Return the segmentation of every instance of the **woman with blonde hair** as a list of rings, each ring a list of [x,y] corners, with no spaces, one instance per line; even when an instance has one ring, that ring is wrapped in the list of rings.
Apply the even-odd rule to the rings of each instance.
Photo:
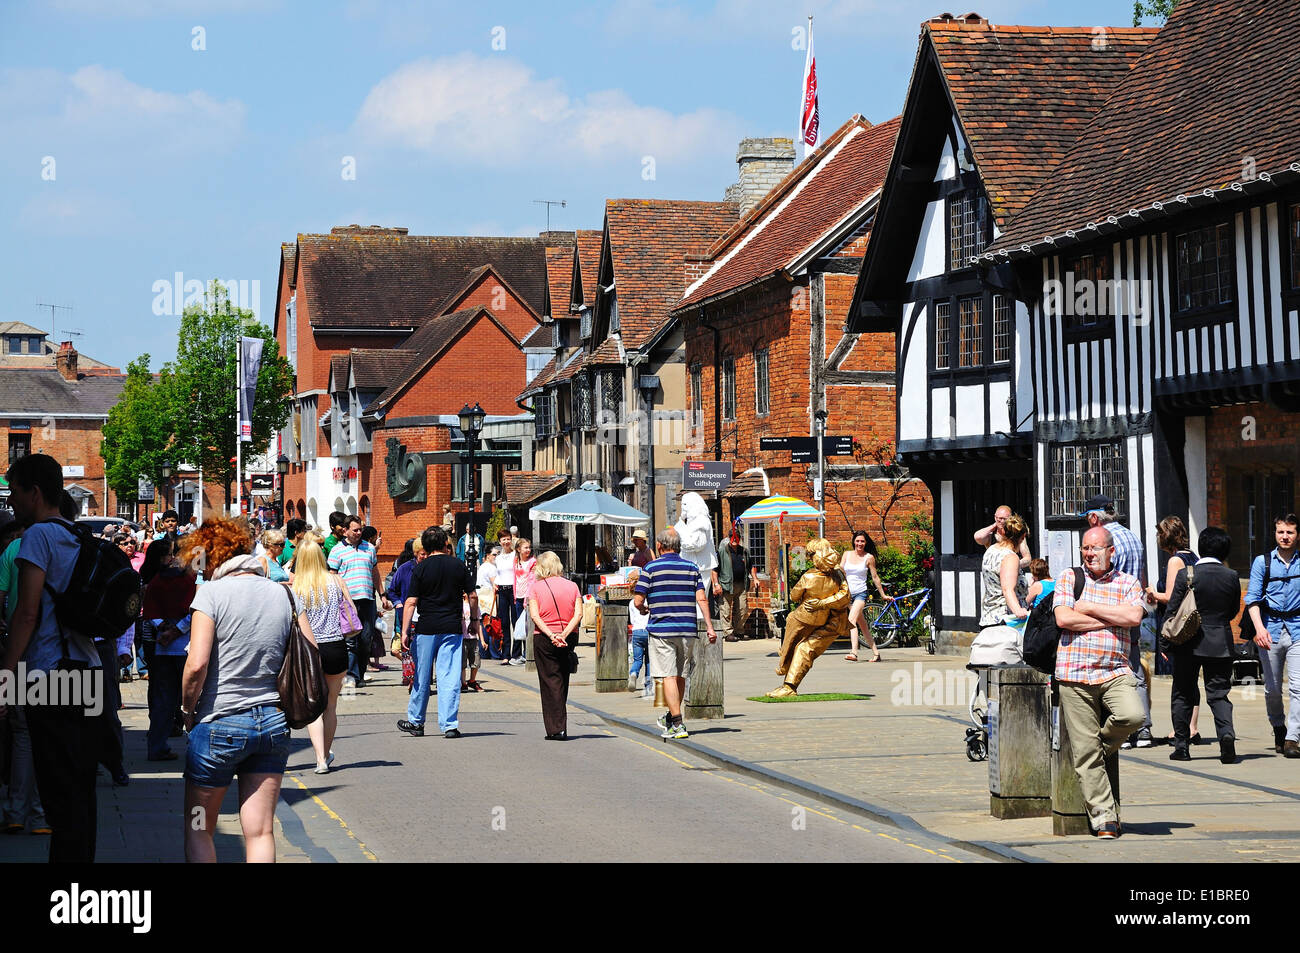
[[[577,585],[563,577],[563,566],[555,552],[544,551],[535,561],[529,593],[528,610],[535,625],[533,650],[540,684],[541,704],[547,740],[567,740],[567,701],[573,653],[577,640],[576,630],[581,621],[581,595]]]
[[[517,639],[513,637],[507,659],[500,664],[523,665],[526,659],[526,634],[529,627],[528,606],[532,582],[535,578],[536,559],[533,555],[531,541],[524,538],[517,538],[514,544],[513,579],[516,613],[516,620],[515,631],[519,631],[522,623],[524,638]]]
[[[289,751],[290,729],[280,703],[277,681],[291,634],[296,608],[291,590],[268,579],[259,560],[252,555],[252,538],[246,525],[231,519],[215,519],[181,538],[181,561],[188,565],[204,565],[208,580],[193,596],[189,649],[182,680],[182,711],[189,734],[185,773],[184,834],[186,859],[190,862],[216,862],[213,838],[225,793],[237,774],[239,781],[239,814],[245,840],[246,859],[251,862],[275,862],[274,815]],[[296,618],[306,638],[315,642],[305,613]]]
[[[328,691],[326,710],[307,729],[316,757],[315,774],[327,774],[334,757],[332,746],[337,727],[337,703],[347,669],[348,659],[344,631],[341,620],[342,607],[346,603],[356,615],[356,608],[348,591],[336,575],[328,571],[324,550],[314,535],[308,534],[300,541],[295,558],[296,567],[292,587],[300,608],[308,618],[319,649]]]

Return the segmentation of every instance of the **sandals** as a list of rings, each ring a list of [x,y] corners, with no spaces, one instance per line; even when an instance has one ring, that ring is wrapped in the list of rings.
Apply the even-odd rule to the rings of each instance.
[[[874,657],[867,661],[874,663],[878,663],[882,661],[881,657],[878,652]]]
[[[854,653],[850,652],[844,657],[845,661],[854,662],[859,662],[858,656]]]

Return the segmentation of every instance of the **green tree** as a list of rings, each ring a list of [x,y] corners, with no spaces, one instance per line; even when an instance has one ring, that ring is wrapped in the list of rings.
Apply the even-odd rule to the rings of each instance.
[[[1134,1],[1133,27],[1140,26],[1142,19],[1149,17],[1159,20],[1162,24],[1166,21],[1179,0],[1138,0]]]
[[[104,459],[107,481],[120,499],[136,499],[139,476],[147,476],[156,486],[161,484],[161,465],[173,456],[176,442],[173,379],[168,371],[156,378],[150,371],[150,354],[144,354],[128,365],[125,385],[117,403],[110,410],[102,434],[100,453]]]
[[[244,450],[265,447],[274,433],[285,426],[290,414],[289,400],[294,390],[293,372],[287,359],[279,354],[278,345],[269,327],[257,322],[251,310],[232,308],[225,288],[214,282],[205,295],[203,306],[194,304],[184,310],[180,323],[176,361],[166,368],[174,377],[176,445],[178,459],[202,468],[224,487],[227,505],[231,500],[231,485],[234,479],[237,347],[240,336],[261,337],[264,342],[252,416],[252,442]]]

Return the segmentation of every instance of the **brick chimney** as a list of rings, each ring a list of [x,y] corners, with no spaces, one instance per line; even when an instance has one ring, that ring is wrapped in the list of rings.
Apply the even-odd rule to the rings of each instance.
[[[741,141],[737,154],[739,181],[727,189],[723,200],[739,203],[742,217],[761,202],[771,189],[781,181],[794,167],[795,155],[793,140],[789,138],[750,138]]]
[[[362,226],[357,224],[352,224],[345,226],[336,226],[331,228],[331,235],[382,236],[380,235],[406,236],[410,230],[406,227],[388,227],[377,225]]]
[[[930,18],[924,22],[929,24],[952,23],[959,25],[969,25],[973,26],[988,25],[989,20],[976,12],[970,12],[959,17],[946,12]]]
[[[78,364],[78,354],[69,340],[61,343],[56,355],[56,368],[63,377],[67,380],[75,382],[78,378],[77,368]]]

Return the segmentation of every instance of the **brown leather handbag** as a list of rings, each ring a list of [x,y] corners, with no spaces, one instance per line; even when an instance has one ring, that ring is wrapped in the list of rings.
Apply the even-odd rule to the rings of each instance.
[[[303,729],[323,714],[327,705],[327,687],[318,648],[307,637],[299,625],[296,606],[291,589],[287,585],[284,589],[291,605],[291,627],[283,663],[277,678],[277,688],[280,698],[279,707],[284,711],[288,725],[293,729]]]

